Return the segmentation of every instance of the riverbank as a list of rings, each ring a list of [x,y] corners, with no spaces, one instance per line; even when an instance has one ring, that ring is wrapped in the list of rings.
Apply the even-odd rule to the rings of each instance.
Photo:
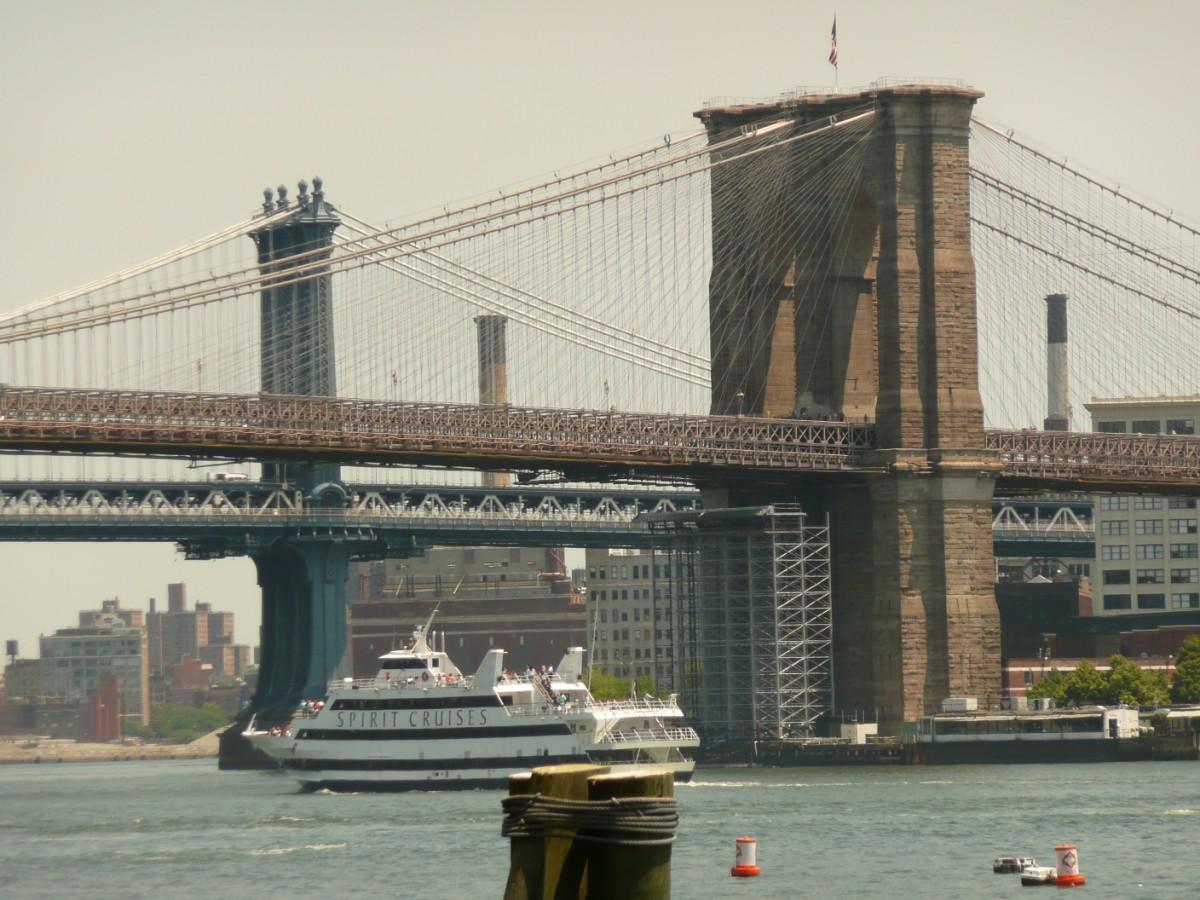
[[[218,751],[218,730],[187,744],[132,744],[90,743],[48,738],[28,738],[16,740],[0,740],[0,764],[108,762],[147,760],[174,760],[216,758]]]

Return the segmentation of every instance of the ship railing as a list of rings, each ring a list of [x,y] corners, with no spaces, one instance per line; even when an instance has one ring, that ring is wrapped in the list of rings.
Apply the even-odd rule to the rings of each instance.
[[[390,680],[373,678],[355,679],[342,679],[329,681],[328,690],[397,690],[416,687],[429,688],[471,688],[474,684],[474,676],[440,674],[426,681],[417,676],[398,677]]]
[[[328,685],[328,690],[359,689],[372,689],[376,687],[376,680],[373,678],[367,678],[357,679],[348,678],[331,680]]]
[[[638,713],[643,712],[654,712],[658,713],[667,712],[682,714],[677,702],[673,700],[664,700],[656,698],[643,698],[639,699],[594,701],[584,703],[585,708],[598,711],[625,712]]]
[[[600,743],[609,744],[640,743],[651,741],[659,741],[675,743],[694,741],[699,741],[698,733],[692,728],[688,727],[679,727],[675,728],[662,728],[638,729],[610,732],[601,739]]]

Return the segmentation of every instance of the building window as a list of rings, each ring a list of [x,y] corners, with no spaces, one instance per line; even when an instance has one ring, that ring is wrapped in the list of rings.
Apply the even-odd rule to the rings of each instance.
[[[1137,434],[1158,434],[1161,429],[1161,425],[1160,420],[1133,420],[1131,423],[1131,432]]]
[[[1138,594],[1138,609],[1161,610],[1166,608],[1166,601],[1165,594],[1157,593],[1153,594]]]
[[[1171,544],[1171,558],[1176,559],[1197,558],[1197,543],[1179,543],[1177,544]]]
[[[1200,609],[1200,593],[1172,593],[1171,609]]]
[[[601,566],[598,570],[598,575],[600,580],[606,580],[607,574],[606,567]]]
[[[633,611],[633,621],[638,622],[641,620],[640,609],[636,608]]]
[[[1099,498],[1099,507],[1101,511],[1127,511],[1129,507],[1129,500],[1128,496],[1120,496],[1106,495]]]
[[[1119,536],[1128,535],[1129,531],[1129,525],[1128,521],[1122,520],[1106,521],[1101,523],[1101,532],[1103,536]]]
[[[1105,561],[1128,560],[1130,557],[1130,550],[1128,545],[1119,545],[1117,546],[1105,546],[1101,548],[1101,559]]]
[[[1165,425],[1166,430],[1169,434],[1182,435],[1191,435],[1195,434],[1195,421],[1191,418],[1183,418],[1179,419],[1167,419]]]
[[[1154,535],[1163,533],[1163,524],[1161,519],[1138,519],[1135,524],[1135,533],[1139,535]]]
[[[1168,501],[1168,507],[1172,509],[1196,509],[1196,499],[1189,497],[1170,497]]]
[[[1097,423],[1097,431],[1101,433],[1125,433],[1126,429],[1124,421],[1102,421]]]
[[[1159,496],[1152,496],[1140,495],[1135,498],[1134,508],[1137,510],[1159,510],[1163,508],[1163,497]]]
[[[1128,594],[1105,594],[1103,601],[1104,610],[1126,610],[1131,609],[1131,596]]]
[[[1197,519],[1172,519],[1170,523],[1170,533],[1175,534],[1197,534]]]
[[[1160,559],[1164,558],[1164,549],[1162,544],[1138,544],[1136,550],[1136,559]],[[1171,545],[1174,546],[1185,546],[1183,545]],[[1179,558],[1174,556],[1173,552],[1173,558]]]
[[[1171,583],[1175,584],[1192,583],[1200,583],[1200,569],[1194,568],[1173,568],[1171,571]]]
[[[1105,585],[1125,585],[1130,584],[1130,570],[1126,569],[1122,570],[1112,570],[1104,571],[1103,576]]]
[[[1137,582],[1139,585],[1144,584],[1161,584],[1165,583],[1165,570],[1160,568],[1137,569]]]
[[[608,611],[605,609],[600,609],[600,621],[603,623],[607,623],[608,619]]]

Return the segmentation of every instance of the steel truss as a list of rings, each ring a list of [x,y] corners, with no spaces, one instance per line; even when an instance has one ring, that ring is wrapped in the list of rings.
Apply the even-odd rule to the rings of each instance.
[[[0,541],[39,540],[187,541],[224,535],[239,545],[255,546],[266,537],[286,533],[337,532],[349,540],[394,543],[402,550],[411,550],[413,537],[428,543],[491,543],[532,546],[572,542],[584,546],[643,546],[649,542],[649,528],[637,518],[645,512],[668,512],[695,506],[698,495],[600,492],[464,488],[457,490],[416,485],[345,485],[346,495],[342,506],[331,507],[326,498],[315,499],[276,483],[247,481],[230,483],[0,483]]]

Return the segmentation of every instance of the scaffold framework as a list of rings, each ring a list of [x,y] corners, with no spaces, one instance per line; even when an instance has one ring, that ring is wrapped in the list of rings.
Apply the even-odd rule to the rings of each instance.
[[[712,740],[811,737],[817,720],[831,708],[833,687],[830,540],[828,523],[812,527],[799,505],[779,504],[771,506],[655,515],[654,528],[668,549],[670,583],[664,595],[672,597],[673,635],[670,646],[657,648],[657,658],[671,660],[667,681],[671,689],[680,691],[703,733]]]

